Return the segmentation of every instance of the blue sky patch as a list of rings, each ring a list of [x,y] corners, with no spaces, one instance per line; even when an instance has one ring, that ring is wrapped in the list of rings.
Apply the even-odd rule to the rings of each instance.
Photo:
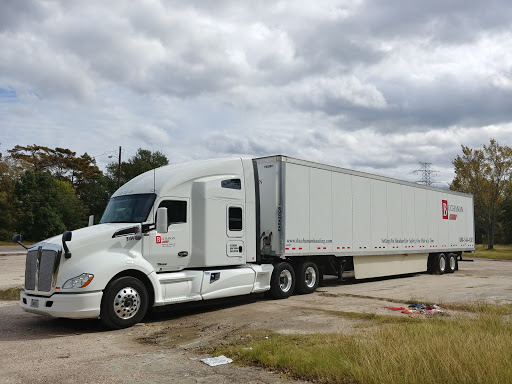
[[[3,102],[13,102],[17,100],[18,98],[16,91],[12,88],[10,87],[8,88],[0,88],[0,101]]]

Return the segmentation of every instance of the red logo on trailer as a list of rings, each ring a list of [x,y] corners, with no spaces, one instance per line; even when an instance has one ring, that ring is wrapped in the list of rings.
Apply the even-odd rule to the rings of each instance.
[[[447,200],[442,200],[442,211],[443,219],[448,219],[448,204]]]
[[[161,236],[156,236],[156,243],[159,244],[163,241],[161,241]]]

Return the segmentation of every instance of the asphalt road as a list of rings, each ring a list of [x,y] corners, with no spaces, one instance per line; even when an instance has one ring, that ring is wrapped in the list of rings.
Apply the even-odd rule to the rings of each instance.
[[[10,245],[8,246],[0,246],[0,255],[22,254],[25,254],[26,252],[23,247],[22,247],[19,245]]]

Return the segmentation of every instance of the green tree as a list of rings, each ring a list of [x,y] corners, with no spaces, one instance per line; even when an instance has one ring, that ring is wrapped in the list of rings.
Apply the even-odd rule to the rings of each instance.
[[[30,170],[26,170],[17,181],[14,190],[17,201],[19,216],[16,227],[17,231],[25,234],[26,239],[37,241],[59,234],[67,230],[71,230],[83,227],[86,223],[86,215],[87,207],[77,197],[74,189],[69,182],[56,179],[47,171],[36,173]]]
[[[55,179],[68,182],[73,186],[79,199],[85,203],[89,209],[89,213],[99,217],[105,208],[110,196],[114,189],[97,166],[95,159],[90,156],[86,153],[80,156],[76,156],[76,152],[63,148],[50,149],[52,148],[33,144],[28,146],[16,146],[12,149],[8,151],[10,155],[9,157],[18,163],[23,168],[38,173],[48,171]]]
[[[13,149],[9,150],[10,158],[18,162],[24,169],[28,169],[37,172],[49,171],[54,178],[69,181],[74,187],[79,189],[80,186],[98,177],[101,173],[94,159],[86,153],[79,157],[76,156],[76,152],[63,148],[58,148],[53,149],[43,146],[39,146],[35,145],[23,146],[16,145]]]
[[[502,232],[502,239],[503,243],[508,244],[512,244],[512,188],[511,188],[503,206],[502,214],[500,219]]]
[[[103,213],[112,193],[116,190],[118,184],[114,184],[109,178],[101,174],[91,182],[76,192],[82,202],[86,204],[89,210],[89,215],[94,215],[96,224],[100,220]]]
[[[169,164],[167,157],[159,151],[153,152],[139,148],[134,156],[127,161],[121,163],[121,185],[122,185],[137,176],[147,171]],[[118,163],[113,162],[107,165],[107,173],[109,178],[117,184],[118,174]]]
[[[455,177],[450,186],[451,190],[473,194],[475,207],[475,225],[480,225],[487,235],[488,249],[493,249],[497,225],[502,214],[511,188],[512,160],[512,148],[499,145],[496,140],[490,139],[489,145],[484,145],[482,149],[473,149],[462,145],[462,156],[458,155],[453,162],[455,169]]]
[[[10,158],[18,162],[21,167],[25,169],[29,169],[35,172],[41,172],[47,170],[50,166],[51,162],[51,158],[53,155],[53,150],[47,147],[34,145],[25,147],[17,145],[12,149],[8,151]]]
[[[0,152],[0,240],[6,241],[10,239],[15,231],[16,222],[18,215],[17,208],[15,204],[14,190],[16,181],[20,173],[20,170],[9,158],[3,157]]]

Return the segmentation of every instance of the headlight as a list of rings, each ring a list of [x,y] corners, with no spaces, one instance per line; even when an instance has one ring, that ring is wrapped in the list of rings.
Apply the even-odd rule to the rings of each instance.
[[[81,288],[85,287],[90,284],[94,277],[94,275],[92,274],[84,273],[76,277],[70,279],[66,281],[62,287],[62,289]]]

